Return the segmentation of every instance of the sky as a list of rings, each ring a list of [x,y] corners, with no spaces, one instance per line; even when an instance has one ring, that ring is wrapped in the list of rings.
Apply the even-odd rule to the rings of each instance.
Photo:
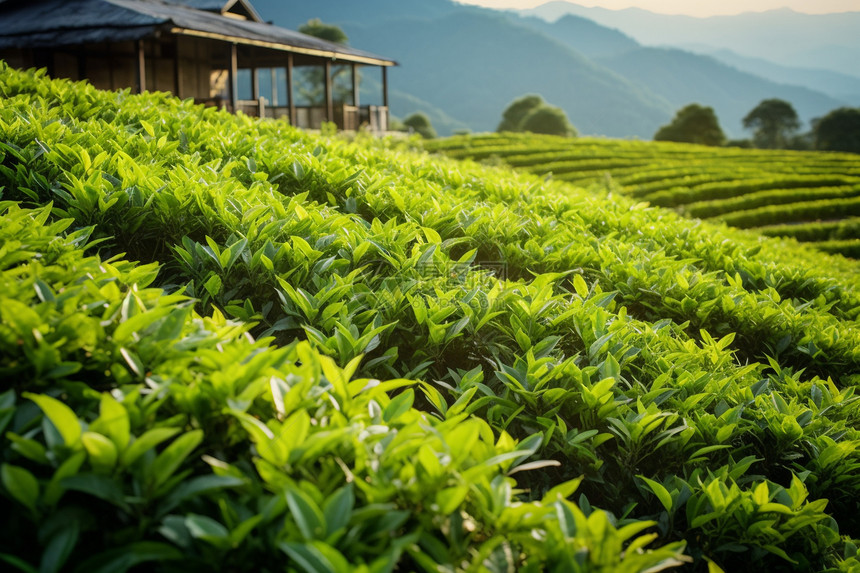
[[[579,0],[574,3],[586,6],[598,6],[611,9],[621,9],[631,7],[637,7],[654,12],[670,14],[683,14],[700,17],[734,14],[745,12],[757,12],[788,7],[798,12],[815,14],[854,11],[860,12],[860,0]],[[504,9],[511,8],[519,9],[535,7],[545,3],[550,0],[456,0],[461,3],[479,5],[487,7]]]

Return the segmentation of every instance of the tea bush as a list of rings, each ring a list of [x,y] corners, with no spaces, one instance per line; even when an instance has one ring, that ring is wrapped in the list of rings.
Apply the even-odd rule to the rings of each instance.
[[[454,137],[425,144],[426,149],[458,158],[502,162],[516,168],[582,185],[595,185],[660,206],[673,208],[686,215],[706,219],[718,219],[736,227],[766,230],[767,235],[791,237],[810,242],[827,241],[816,237],[824,232],[795,234],[792,227],[777,226],[785,222],[800,223],[809,228],[831,225],[829,221],[855,216],[860,195],[860,160],[849,154],[719,148],[661,142],[646,142],[581,139],[570,142],[549,137],[496,134]],[[856,245],[839,243],[815,245],[826,251],[856,257]]]
[[[278,122],[237,117],[158,94],[108,93],[3,66],[0,70],[0,237],[1,494],[5,503],[0,560],[20,570],[124,571],[139,566],[158,570],[433,571],[654,571],[683,565],[692,570],[850,570],[858,565],[857,429],[860,344],[856,262],[688,219],[599,191],[410,151],[397,141],[313,136]]]

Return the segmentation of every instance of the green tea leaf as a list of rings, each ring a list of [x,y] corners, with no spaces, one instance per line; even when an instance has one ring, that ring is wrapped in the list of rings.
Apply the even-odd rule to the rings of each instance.
[[[411,409],[414,402],[414,392],[411,388],[406,390],[394,398],[383,411],[382,417],[384,422],[389,424],[396,420]]]
[[[670,513],[672,512],[673,502],[672,497],[668,490],[661,484],[653,480],[641,475],[636,477],[638,477],[644,481],[655,495],[666,510],[666,511]]]
[[[161,443],[179,433],[180,428],[155,428],[146,432],[130,444],[120,455],[120,462],[122,466],[126,467],[134,463],[141,455],[157,446]]]
[[[118,457],[118,451],[116,445],[107,437],[101,434],[93,432],[84,432],[82,436],[82,440],[84,447],[89,455],[90,463],[96,472],[108,472],[112,470],[116,464]]]
[[[77,544],[79,539],[80,529],[78,522],[74,520],[64,524],[51,538],[47,544],[42,555],[42,559],[40,564],[39,573],[58,573],[66,562]]]
[[[39,483],[33,474],[24,468],[7,464],[3,464],[0,468],[0,478],[4,487],[14,499],[35,513],[40,491]]]
[[[152,485],[156,488],[165,483],[182,463],[200,443],[203,438],[203,432],[200,430],[194,430],[180,436],[159,454],[149,469],[149,473],[152,477]]]
[[[312,499],[304,492],[296,488],[292,488],[287,491],[286,496],[287,501],[291,514],[303,536],[306,540],[321,539],[325,534],[326,530],[325,517],[323,513]]]
[[[69,447],[76,447],[80,442],[82,431],[81,424],[74,412],[67,406],[58,400],[49,396],[24,392],[22,396],[31,400],[36,403],[61,435],[65,443]]]

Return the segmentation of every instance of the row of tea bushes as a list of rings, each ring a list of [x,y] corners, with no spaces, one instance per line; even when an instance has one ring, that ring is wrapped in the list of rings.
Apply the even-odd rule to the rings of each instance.
[[[28,397],[46,393],[66,401],[82,430],[113,438],[98,428],[104,391],[125,405],[136,437],[161,427],[186,429],[193,437],[173,448],[173,434],[153,445],[148,465],[173,469],[149,494],[187,487],[210,474],[247,480],[180,501],[166,516],[135,504],[154,477],[127,475],[119,452],[110,473],[132,513],[109,514],[125,527],[100,524],[100,531],[142,531],[127,542],[168,564],[171,548],[194,556],[200,568],[223,562],[232,550],[238,563],[310,571],[350,568],[478,570],[645,571],[692,559],[696,568],[767,566],[811,570],[855,566],[857,463],[857,277],[853,263],[688,221],[666,212],[532,177],[418,154],[384,141],[319,138],[274,122],[257,122],[193,106],[159,94],[131,97],[6,69],[0,76],[0,182],[5,197],[51,221],[67,220],[78,249],[85,233],[105,264],[146,270],[115,295],[140,292],[150,323],[128,313],[116,348],[107,315],[97,315],[106,336],[70,358],[50,352],[58,369],[42,391],[21,385],[4,399],[31,412],[38,430],[28,438],[46,447],[54,420]],[[52,478],[6,437],[3,458],[15,480],[30,472],[40,492]],[[0,553],[37,563],[32,528],[9,526],[18,535]],[[11,344],[2,357],[31,378],[35,354]],[[139,417],[124,396],[137,388],[156,413]],[[341,537],[326,524],[352,503],[350,527]],[[38,287],[23,287],[22,303],[44,313]],[[7,491],[21,518],[43,523],[56,509],[27,518],[27,505]],[[184,336],[190,322],[222,337]],[[103,480],[76,495],[118,490]],[[286,555],[287,565],[271,566],[272,554]],[[41,278],[55,293],[66,287]],[[53,536],[36,539],[47,550]]]
[[[756,229],[789,221],[814,226],[828,220],[856,216],[856,206],[860,193],[860,156],[848,154],[718,148],[663,142],[644,142],[579,138],[574,141],[538,135],[490,134],[474,136],[461,136],[424,143],[427,149],[454,157],[502,163],[540,175],[552,174],[554,178],[582,185],[598,185],[658,206],[669,207],[689,216],[721,220],[733,226]],[[858,249],[858,241],[846,241],[819,246],[825,250],[851,256]],[[791,237],[793,232],[770,227],[767,234]]]

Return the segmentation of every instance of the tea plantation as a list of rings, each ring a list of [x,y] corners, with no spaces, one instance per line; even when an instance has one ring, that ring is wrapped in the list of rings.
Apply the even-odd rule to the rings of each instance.
[[[798,246],[683,218],[674,212],[527,174],[428,156],[389,140],[315,136],[274,121],[253,121],[157,94],[111,93],[0,66],[0,569],[31,572],[203,571],[434,572],[858,571],[860,528],[860,351],[858,263]]]
[[[816,249],[860,258],[860,156],[849,154],[719,148],[683,144],[579,138],[574,140],[549,136],[511,133],[456,137],[427,143],[426,148],[454,157],[500,162],[541,175],[552,173],[553,178],[581,185],[598,185],[654,205],[673,208],[687,216],[723,222],[734,227],[754,229],[765,235],[787,237],[815,244]]]

